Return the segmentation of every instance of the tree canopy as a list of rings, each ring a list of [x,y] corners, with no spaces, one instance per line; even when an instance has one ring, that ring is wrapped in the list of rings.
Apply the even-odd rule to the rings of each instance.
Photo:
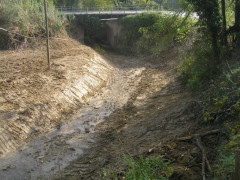
[[[240,27],[240,0],[186,0],[193,7],[193,11],[195,11],[199,17],[200,28],[205,35],[210,39],[216,62],[215,61],[215,65],[220,63],[219,58],[221,46],[229,46],[227,39],[232,38],[232,45],[239,43],[240,37],[239,33]]]

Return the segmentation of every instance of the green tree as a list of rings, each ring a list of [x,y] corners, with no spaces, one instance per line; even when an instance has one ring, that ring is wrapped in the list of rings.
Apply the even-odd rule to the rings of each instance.
[[[218,0],[187,0],[189,3],[193,5],[195,11],[199,17],[199,24],[200,22],[202,32],[203,32],[208,36],[210,37],[211,44],[213,52],[215,58],[215,62],[212,65],[213,70],[215,69],[214,67],[219,64],[220,64],[220,60],[219,43],[219,38],[221,27],[221,20],[222,16],[220,14],[219,8],[219,4]]]

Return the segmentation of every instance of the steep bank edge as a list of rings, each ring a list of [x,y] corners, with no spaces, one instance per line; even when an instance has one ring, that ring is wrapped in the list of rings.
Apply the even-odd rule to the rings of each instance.
[[[81,106],[88,96],[98,90],[107,80],[109,76],[114,69],[98,54],[92,49],[77,42],[64,41],[51,41],[51,56],[52,66],[50,71],[45,71],[45,52],[43,47],[33,50],[29,49],[16,51],[3,51],[0,60],[0,83],[1,85],[0,102],[0,153],[1,158],[5,154],[15,149],[21,145],[56,127],[60,126],[61,122],[60,120]]]

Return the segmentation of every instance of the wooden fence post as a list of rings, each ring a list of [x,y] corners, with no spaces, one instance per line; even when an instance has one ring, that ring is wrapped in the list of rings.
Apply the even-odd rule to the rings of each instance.
[[[49,42],[49,35],[48,26],[47,11],[47,7],[46,0],[44,0],[44,6],[45,16],[46,30],[46,38],[47,52],[48,67],[49,70],[50,68],[50,57]]]

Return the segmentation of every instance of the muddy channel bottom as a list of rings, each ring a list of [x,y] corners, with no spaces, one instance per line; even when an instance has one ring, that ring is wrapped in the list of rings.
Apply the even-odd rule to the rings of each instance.
[[[134,155],[138,155],[166,142],[170,139],[180,136],[189,132],[195,124],[192,120],[194,116],[188,109],[193,101],[191,95],[181,84],[177,78],[177,74],[174,69],[175,61],[177,57],[177,53],[157,58],[136,58],[126,57],[119,55],[111,55],[109,60],[112,65],[116,69],[107,81],[105,86],[95,94],[89,97],[79,110],[72,115],[68,120],[62,120],[63,124],[45,135],[10,153],[0,159],[0,179],[70,179],[99,179],[103,168],[113,171],[120,171],[124,168],[122,155],[124,154],[126,149]]]

